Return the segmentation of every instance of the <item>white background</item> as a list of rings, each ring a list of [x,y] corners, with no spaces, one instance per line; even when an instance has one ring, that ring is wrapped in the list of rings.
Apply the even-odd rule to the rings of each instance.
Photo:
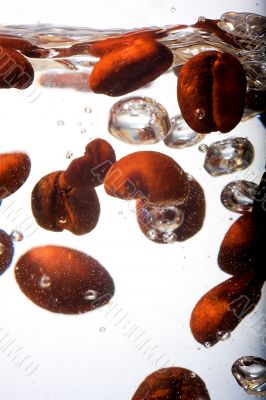
[[[241,323],[228,340],[206,350],[194,340],[189,329],[190,314],[195,304],[205,292],[229,277],[219,269],[216,261],[220,243],[229,226],[238,216],[223,208],[219,199],[222,188],[237,177],[259,182],[265,164],[264,151],[266,143],[264,128],[256,118],[238,125],[234,131],[222,138],[240,136],[249,138],[256,148],[256,159],[249,169],[236,174],[215,178],[209,176],[203,168],[204,156],[196,147],[179,150],[170,150],[161,143],[148,148],[169,154],[188,172],[197,178],[204,188],[207,202],[206,219],[202,231],[187,242],[164,246],[152,243],[140,232],[131,209],[135,206],[106,196],[102,188],[98,190],[102,210],[99,223],[94,231],[82,237],[77,237],[68,232],[54,233],[39,228],[29,237],[26,231],[24,241],[15,244],[14,262],[7,272],[0,277],[0,327],[14,339],[17,347],[23,347],[23,351],[31,356],[38,368],[35,374],[26,378],[22,370],[14,365],[5,353],[0,353],[1,400],[73,400],[129,400],[142,380],[161,365],[153,366],[131,340],[125,337],[121,325],[107,315],[112,306],[77,316],[68,316],[51,313],[36,306],[21,293],[14,279],[13,267],[19,256],[32,247],[44,244],[66,245],[84,251],[98,260],[111,273],[117,289],[111,305],[116,305],[122,314],[149,337],[151,346],[157,346],[159,354],[167,353],[173,365],[191,369],[204,379],[212,400],[246,400],[250,397],[237,385],[230,371],[232,363],[239,357],[245,355],[265,356],[265,348],[262,344],[262,336],[254,331],[253,323],[265,315],[262,299],[256,313]],[[115,99],[67,90],[45,89],[32,105],[17,91],[0,91],[1,111],[1,152],[20,150],[27,151],[32,161],[32,172],[27,182],[12,198],[14,212],[21,208],[26,218],[31,217],[30,194],[35,183],[44,175],[52,171],[66,168],[69,162],[66,158],[66,152],[71,149],[76,157],[82,154],[85,146],[91,138],[102,137],[110,141],[116,150],[117,158],[143,148],[120,143],[107,133],[108,112]],[[263,14],[265,1],[193,1],[157,0],[128,2],[124,1],[85,1],[65,2],[48,0],[41,2],[24,0],[6,3],[1,9],[1,23],[30,23],[45,22],[97,28],[125,28],[195,22],[199,15],[217,19],[225,11],[251,11]],[[176,77],[169,74],[158,79],[154,85],[137,92],[154,98],[165,106],[171,117],[178,113],[176,98]],[[0,209],[1,227],[9,232],[17,226]],[[218,133],[207,136],[203,143],[209,144],[222,137]],[[85,107],[92,107],[92,114],[85,113]],[[56,125],[59,120],[65,121],[63,126]],[[86,133],[80,133],[81,128],[86,128]]]

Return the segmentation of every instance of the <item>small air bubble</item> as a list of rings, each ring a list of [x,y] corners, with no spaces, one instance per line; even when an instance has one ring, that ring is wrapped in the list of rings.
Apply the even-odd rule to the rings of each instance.
[[[51,286],[51,282],[50,277],[46,275],[42,275],[42,277],[40,279],[39,283],[41,288],[46,289],[50,287]]]
[[[106,328],[104,327],[100,327],[99,331],[100,329],[100,332],[105,332],[106,330]]]
[[[98,296],[98,292],[94,290],[87,290],[84,295],[84,299],[87,300],[96,300]]]
[[[66,158],[69,159],[73,156],[73,152],[69,150],[68,150],[66,154]]]
[[[231,334],[230,332],[218,331],[217,334],[217,339],[220,341],[224,341],[230,338]]]
[[[207,19],[203,16],[199,16],[198,18],[198,22],[205,22],[206,20]]]
[[[176,8],[175,7],[171,7],[171,11],[172,13],[176,12]]]
[[[209,348],[213,346],[212,345],[210,342],[205,342],[204,345],[205,348]]]
[[[205,116],[205,110],[201,108],[195,110],[195,114],[196,118],[199,118],[197,119],[202,120]]]
[[[175,233],[171,231],[167,232],[164,232],[162,236],[164,244],[165,243],[173,243],[175,242],[177,237]]]
[[[57,123],[58,126],[62,126],[66,123],[62,120],[58,120]]]
[[[208,146],[207,145],[203,143],[204,144],[201,144],[198,146],[198,150],[203,153],[206,153],[208,150]]]
[[[85,134],[86,133],[86,129],[84,128],[83,128],[79,131],[83,134]]]
[[[10,235],[10,237],[11,237],[13,241],[21,241],[23,240],[23,236],[22,232],[21,232],[17,230],[13,230]]]
[[[92,113],[92,108],[90,107],[85,107],[85,112],[88,113]]]
[[[147,233],[147,237],[151,240],[156,240],[157,236],[157,231],[154,229],[150,229]]]

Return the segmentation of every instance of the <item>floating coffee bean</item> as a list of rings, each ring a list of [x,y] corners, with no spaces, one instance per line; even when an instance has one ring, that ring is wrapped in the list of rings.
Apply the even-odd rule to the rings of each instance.
[[[15,268],[15,276],[18,284],[23,293],[32,301],[39,306],[54,312],[70,314],[74,314],[86,312],[102,306],[108,302],[114,294],[114,284],[112,279],[108,272],[93,258],[81,252],[68,248],[49,245],[51,246],[35,247],[22,256],[18,261]]]
[[[31,85],[33,81],[34,77],[34,71],[32,66],[28,60],[19,52],[13,49],[9,48],[5,48],[0,46],[0,88],[3,89],[15,88],[20,89],[25,89]]]
[[[188,181],[186,173],[182,169],[173,159],[168,156],[158,152],[148,151],[140,151],[128,155],[122,158],[113,165],[108,172],[104,180],[104,184],[107,194],[122,199],[145,199],[148,201],[158,203],[182,203],[186,198],[188,194]]]
[[[66,171],[64,176],[66,181],[70,186],[77,187],[95,187],[103,183],[106,174],[112,165],[116,160],[115,152],[110,144],[106,141],[102,139],[95,139],[87,145],[85,151],[85,155],[79,158],[74,159],[70,164]]]
[[[100,213],[100,204],[95,189],[87,188],[81,188],[77,189],[66,184],[63,171],[57,171],[44,176],[35,186],[32,192],[32,197],[31,201],[33,214],[38,224],[45,229],[56,231],[61,231],[66,229],[77,235],[85,234],[94,229],[98,221]]]
[[[201,228],[203,224],[205,216],[205,198],[203,189],[197,181],[193,178],[189,180],[189,191],[187,199],[176,207],[183,213],[183,221],[177,229],[173,229],[174,237],[174,241],[184,241],[195,235]],[[150,204],[145,206],[145,200],[137,200],[136,207],[137,218],[140,228],[145,235],[149,237],[148,233],[152,228],[150,218],[150,211],[154,207]],[[167,243],[166,237],[160,232],[157,231],[156,236],[152,240],[158,243]],[[171,219],[171,212],[170,217]]]
[[[3,199],[7,197],[11,194],[17,191],[24,183],[27,179],[29,175],[31,167],[31,163],[29,158],[26,154],[22,153],[8,153],[6,154],[0,154],[0,199]]]
[[[251,275],[243,275],[233,277],[223,282],[206,293],[199,301],[194,308],[192,312],[190,323],[191,330],[193,335],[198,342],[208,347],[212,346],[220,340],[221,332],[225,333],[229,333],[234,330],[243,318],[254,309],[261,296],[261,290],[263,283],[263,279],[252,278]]]
[[[266,277],[265,260],[265,245],[266,247],[265,226],[263,231],[253,218],[251,213],[246,213],[236,220],[226,233],[221,245],[218,256],[218,263],[221,269],[225,272],[234,275],[241,275],[248,272]]]
[[[14,251],[12,237],[5,232],[6,231],[0,230],[0,275],[8,268],[12,260]]]
[[[133,91],[156,79],[172,65],[173,57],[172,53],[167,47],[160,43],[152,40],[139,38],[131,41],[123,46],[113,50],[102,57],[100,61],[96,63],[90,77],[90,86],[93,92],[98,93],[102,93],[111,96],[120,96]]]
[[[209,133],[213,131],[229,132],[238,124],[243,114],[245,102],[246,86],[246,81],[245,72],[240,62],[235,57],[228,53],[223,53],[215,51],[208,51],[200,53],[189,60],[181,69],[178,80],[178,88],[177,93],[179,106],[183,117],[189,126],[195,131],[201,133]]]
[[[190,399],[197,400],[210,400],[209,394],[205,384],[201,378],[193,372],[187,369],[175,367],[171,367],[158,370],[147,377],[140,385],[132,398],[132,400],[190,400]]]

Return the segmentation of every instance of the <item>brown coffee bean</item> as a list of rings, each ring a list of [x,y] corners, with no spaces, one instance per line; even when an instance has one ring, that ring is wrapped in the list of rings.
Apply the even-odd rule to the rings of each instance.
[[[100,213],[100,204],[95,190],[90,188],[81,188],[77,189],[66,184],[63,171],[57,171],[44,176],[35,186],[32,192],[32,197],[31,201],[33,214],[38,224],[45,229],[56,231],[61,231],[66,229],[77,235],[85,234],[94,229],[98,221]]]
[[[81,157],[75,159],[71,162],[69,166],[65,172],[65,179],[67,183],[71,186],[76,187],[95,187],[103,183],[106,174],[112,165],[116,160],[115,152],[110,144],[106,141],[102,139],[95,139],[86,146],[85,151],[85,155]]]
[[[175,205],[182,211],[184,216],[184,220],[181,226],[173,231],[176,237],[175,241],[184,241],[190,238],[196,234],[202,227],[205,217],[205,199],[204,192],[202,188],[198,182],[194,179],[189,179],[189,190],[187,198],[184,202],[180,204]],[[152,228],[150,224],[149,213],[147,216],[147,211],[152,210],[152,204],[145,206],[145,200],[138,199],[136,203],[136,210],[137,218],[140,228],[146,236],[148,232]],[[163,240],[163,236],[161,235],[153,240],[158,243],[168,243]]]
[[[173,57],[172,53],[167,47],[160,43],[150,39],[137,38],[133,40],[121,47],[116,48],[102,57],[100,61],[96,63],[91,74],[89,83],[93,92],[105,94],[111,96],[120,96],[133,91],[147,84],[157,78],[171,66],[173,61]]]
[[[0,231],[0,275],[8,268],[12,261],[14,252],[13,242],[11,237],[5,231],[1,230]]]
[[[265,172],[262,177],[260,182],[254,199],[252,211],[252,217],[256,224],[261,230],[265,230],[266,222],[266,172]]]
[[[33,81],[34,77],[34,71],[32,66],[26,57],[19,52],[13,49],[0,46],[0,88],[3,89],[15,88],[20,89],[25,89],[31,85]]]
[[[264,254],[266,245],[265,228],[265,224],[263,230],[254,220],[251,213],[246,213],[236,220],[228,230],[222,242],[218,256],[218,264],[223,271],[232,275],[238,275],[240,276],[246,273],[250,273],[266,277],[265,258]]]
[[[253,278],[249,275],[242,275],[233,277],[223,282],[206,293],[199,301],[193,309],[190,322],[191,331],[195,339],[200,343],[208,347],[218,342],[224,334],[229,333],[234,330],[243,318],[254,309],[261,296],[261,290],[263,283],[262,279]]]
[[[128,155],[122,158],[113,165],[108,172],[104,180],[104,186],[107,194],[122,199],[130,200],[131,199],[144,199],[148,201],[160,204],[168,203],[180,203],[184,201],[188,194],[188,181],[186,173],[182,169],[173,159],[162,153],[150,151],[139,151]]]
[[[22,153],[8,153],[6,154],[0,154],[0,199],[3,199],[7,197],[11,194],[17,191],[24,183],[27,179],[29,175],[31,167],[31,163],[29,158],[26,154]]]
[[[22,256],[18,261],[15,268],[15,276],[18,284],[23,293],[32,301],[39,306],[53,312],[70,314],[74,314],[86,312],[102,306],[110,300],[114,293],[114,284],[112,279],[108,272],[93,258],[81,252],[69,248],[49,245],[50,246],[37,247],[32,249]]]
[[[232,54],[215,51],[207,51],[199,54],[191,58],[182,68],[179,75],[177,93],[178,101],[182,115],[187,123],[194,131],[202,133],[209,133],[213,131],[229,132],[238,124],[243,114],[245,102],[246,86],[246,81],[245,72],[240,62]]]
[[[210,400],[209,394],[205,384],[201,378],[193,372],[187,369],[175,367],[171,367],[158,370],[147,377],[140,385],[131,400],[191,400]]]

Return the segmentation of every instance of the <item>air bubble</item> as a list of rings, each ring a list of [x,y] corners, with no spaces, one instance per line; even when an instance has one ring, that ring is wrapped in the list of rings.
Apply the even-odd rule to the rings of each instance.
[[[62,120],[58,120],[57,123],[58,126],[62,126],[66,123]]]
[[[172,13],[176,12],[176,8],[175,7],[171,7],[171,11]]]
[[[209,348],[213,346],[212,345],[210,342],[205,342],[204,345],[205,348]]]
[[[240,358],[233,364],[232,369],[232,373],[234,377],[240,386],[249,394],[256,397],[266,397],[266,360],[258,357],[249,356],[245,356]]]
[[[231,334],[230,332],[218,331],[216,336],[217,336],[218,341],[224,341],[230,338]]]
[[[82,133],[80,134],[85,134],[87,132],[85,128],[81,128],[80,132]]]
[[[40,279],[39,284],[41,288],[46,289],[50,287],[51,285],[51,281],[49,277],[50,276],[45,275],[41,275],[43,276]]]
[[[100,329],[100,332],[105,332],[106,330],[106,328],[104,327],[100,327],[99,331]]]
[[[177,235],[172,231],[167,231],[169,232],[164,232],[162,235],[163,242],[166,243],[174,243],[176,241]]]
[[[73,152],[69,150],[68,150],[66,154],[66,158],[69,159],[73,156]]]
[[[166,136],[170,129],[170,121],[167,112],[163,106],[152,99],[147,97],[130,97],[115,103],[112,107],[109,114],[109,120],[108,129],[111,135],[120,140],[126,143],[133,144],[151,144],[159,142]]]
[[[190,128],[186,123],[181,115],[177,115],[171,119],[171,128],[169,132],[164,140],[165,145],[171,148],[182,148],[194,145],[196,144],[204,138],[204,135],[197,133]]]
[[[13,230],[10,235],[10,236],[13,241],[18,241],[16,242],[22,241],[24,237],[23,236],[22,232],[21,232],[17,230]]]
[[[158,235],[156,230],[155,229],[151,229],[147,232],[147,236],[150,240],[154,240],[153,241],[157,239],[157,235]]]
[[[92,108],[90,107],[85,107],[85,112],[88,113],[92,113]]]
[[[208,145],[207,145],[203,143],[198,146],[198,150],[203,153],[206,153],[208,150]]]
[[[87,290],[84,295],[84,299],[87,300],[96,300],[98,296],[98,292],[94,290]]]
[[[201,120],[205,117],[205,113],[206,114],[204,109],[200,108],[195,110],[195,114],[196,118],[199,118],[197,119]]]
[[[255,198],[258,189],[258,185],[252,182],[247,181],[243,180],[231,182],[226,185],[221,194],[221,201],[224,206],[231,211],[241,213],[247,212],[251,212],[253,207],[253,202]]]

